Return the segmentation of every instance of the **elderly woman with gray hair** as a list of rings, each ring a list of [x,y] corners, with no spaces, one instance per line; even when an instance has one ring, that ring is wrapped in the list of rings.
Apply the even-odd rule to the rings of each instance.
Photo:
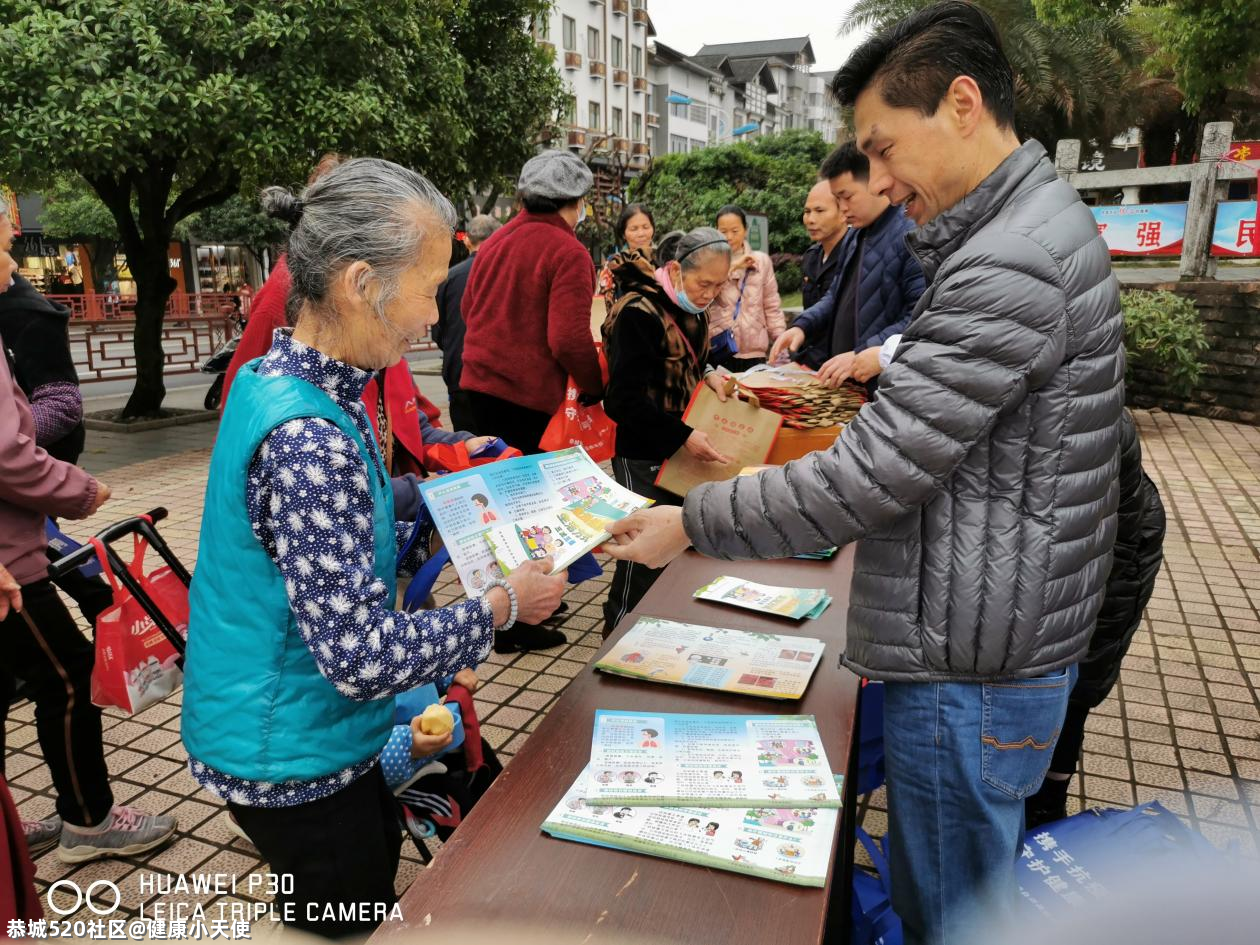
[[[294,330],[277,330],[269,354],[241,368],[212,455],[197,568],[192,587],[182,732],[194,778],[221,798],[276,873],[294,877],[277,897],[286,922],[329,937],[368,930],[392,905],[401,841],[395,808],[378,760],[394,722],[393,695],[476,665],[487,656],[495,628],[548,618],[559,605],[565,576],[547,576],[548,562],[518,570],[505,580],[491,582],[482,598],[415,615],[393,610],[399,548],[412,529],[395,521],[390,479],[359,396],[374,372],[398,361],[436,316],[435,294],[448,269],[453,208],[423,176],[384,160],[356,159],[338,166],[294,196],[279,187],[263,191],[264,207],[293,224],[288,259],[297,318]],[[324,905],[368,902],[368,921],[324,920]]]
[[[701,226],[677,240],[672,257],[655,270],[647,254],[634,249],[619,254],[615,275],[619,297],[601,328],[610,372],[603,406],[617,424],[613,473],[621,485],[664,505],[679,505],[679,498],[654,486],[662,463],[682,447],[702,461],[729,462],[713,445],[706,433],[686,425],[682,416],[697,386],[704,381],[725,401],[724,381],[709,362],[711,352],[706,311],[727,280],[731,255],[729,244],[716,229]],[[605,609],[604,637],[638,603],[661,572],[624,559],[618,562]]]

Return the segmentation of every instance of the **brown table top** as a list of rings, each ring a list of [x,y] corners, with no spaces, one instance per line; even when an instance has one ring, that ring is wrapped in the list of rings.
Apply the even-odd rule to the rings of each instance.
[[[859,678],[838,665],[844,642],[852,547],[827,562],[791,561],[723,562],[689,552],[671,565],[613,635],[615,640],[643,614],[737,629],[804,635],[824,639],[827,649],[802,701],[784,702],[620,678],[589,668],[575,678],[530,738],[428,868],[421,872],[401,900],[404,923],[387,923],[375,934],[378,941],[408,929],[449,929],[472,922],[511,923],[515,929],[546,929],[548,943],[625,941],[629,937],[704,945],[815,943],[822,940],[830,888],[804,888],[678,862],[550,838],[539,827],[588,762],[595,709],[716,714],[813,713],[834,771],[844,773],[853,736]],[[693,599],[694,589],[722,574],[783,586],[826,587],[835,600],[822,617],[802,623]]]

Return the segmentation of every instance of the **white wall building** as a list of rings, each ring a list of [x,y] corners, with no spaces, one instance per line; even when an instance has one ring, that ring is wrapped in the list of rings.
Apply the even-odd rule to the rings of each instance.
[[[536,40],[553,51],[555,64],[570,92],[567,126],[561,145],[584,155],[590,149],[593,164],[612,164],[633,169],[645,167],[651,150],[649,143],[655,113],[648,80],[648,40],[656,34],[647,10],[647,0],[558,0],[544,22],[534,23]]]

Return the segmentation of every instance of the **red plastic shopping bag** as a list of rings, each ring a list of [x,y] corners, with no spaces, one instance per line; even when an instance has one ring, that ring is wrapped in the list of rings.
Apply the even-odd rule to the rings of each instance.
[[[424,466],[431,472],[440,473],[465,471],[476,466],[522,456],[522,452],[518,449],[509,446],[502,439],[496,439],[473,455],[469,454],[466,441],[446,444],[425,444]]]
[[[595,462],[609,461],[613,456],[615,441],[615,423],[607,417],[601,405],[583,406],[579,403],[579,390],[571,377],[567,382],[565,400],[552,418],[540,441],[540,449],[550,452],[581,445]]]
[[[182,671],[177,662],[179,654],[145,607],[115,576],[100,540],[91,539],[112,588],[115,602],[97,617],[95,638],[96,656],[91,681],[92,702],[100,707],[115,706],[133,714],[167,697],[182,684]],[[148,543],[136,534],[132,561],[127,566],[127,570],[164,617],[186,638],[189,617],[188,589],[172,570],[164,565],[146,576],[142,567]]]

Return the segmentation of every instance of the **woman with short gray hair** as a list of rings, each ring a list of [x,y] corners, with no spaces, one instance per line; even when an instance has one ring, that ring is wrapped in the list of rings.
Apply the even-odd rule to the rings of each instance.
[[[686,425],[682,417],[698,384],[707,381],[721,399],[725,399],[725,379],[711,366],[707,308],[726,282],[731,256],[729,244],[716,229],[701,226],[677,240],[674,256],[655,270],[649,258],[638,249],[622,253],[617,278],[623,293],[601,327],[610,373],[604,401],[605,411],[617,424],[613,472],[620,484],[663,505],[678,505],[681,498],[654,486],[661,464],[681,448],[705,462],[728,462],[704,432]],[[604,636],[638,603],[660,573],[635,562],[618,562],[605,609]]]
[[[295,195],[278,187],[263,192],[264,208],[293,225],[288,256],[296,327],[276,332],[270,352],[239,371],[212,456],[196,575],[192,584],[182,734],[196,781],[228,802],[229,809],[276,873],[293,875],[293,890],[276,896],[281,906],[292,904],[292,924],[329,938],[366,931],[374,924],[310,919],[310,903],[354,902],[389,909],[401,843],[394,803],[378,759],[394,724],[394,695],[474,666],[487,656],[495,628],[548,618],[559,605],[564,575],[547,576],[549,561],[519,569],[505,580],[490,582],[483,597],[426,613],[395,612],[396,573],[414,569],[427,551],[431,522],[423,510],[415,531],[395,521],[390,479],[360,397],[373,372],[397,362],[436,317],[436,289],[446,275],[454,213],[450,204],[423,176],[385,160],[357,159],[339,165]],[[418,734],[410,749],[418,756],[444,747],[426,742]]]

